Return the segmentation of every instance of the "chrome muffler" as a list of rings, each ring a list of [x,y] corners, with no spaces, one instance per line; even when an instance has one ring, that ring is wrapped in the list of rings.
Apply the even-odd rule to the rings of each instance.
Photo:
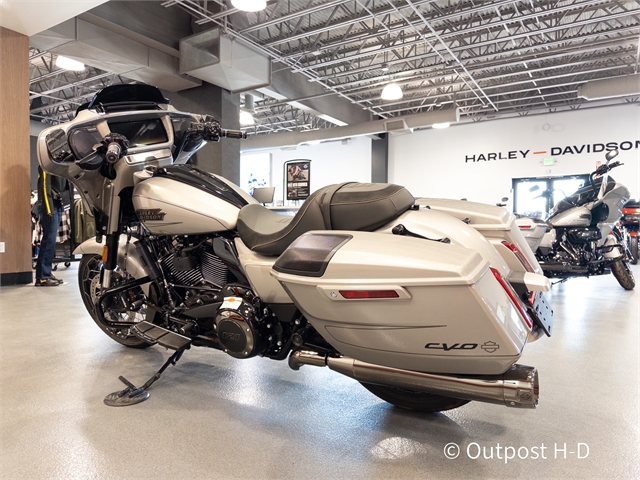
[[[296,371],[303,365],[324,366],[361,382],[391,386],[456,398],[504,405],[517,408],[537,408],[539,392],[538,374],[536,368],[523,365],[514,365],[503,375],[463,377],[416,372],[367,363],[346,357],[335,358],[308,351],[295,351],[289,358],[289,366]]]

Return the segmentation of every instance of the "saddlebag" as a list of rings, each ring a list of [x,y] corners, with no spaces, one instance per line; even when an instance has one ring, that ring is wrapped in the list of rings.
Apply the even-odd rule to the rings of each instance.
[[[282,285],[311,324],[331,345],[344,355],[366,362],[402,369],[434,373],[494,375],[503,373],[517,360],[527,339],[529,328],[506,292],[509,284],[502,285],[485,260],[476,252],[463,247],[412,237],[364,232],[342,231],[318,232],[304,234],[291,244],[274,264],[271,273]]]
[[[520,219],[516,220],[515,216],[503,207],[468,201],[450,199],[428,198],[418,198],[415,204],[448,214],[466,222],[489,240],[504,259],[512,270],[522,270],[522,265],[502,242],[507,242],[518,247],[535,272],[541,274],[542,272],[535,257],[534,252],[546,230],[546,224],[532,224],[530,230],[519,229]],[[526,248],[527,244],[531,248]]]

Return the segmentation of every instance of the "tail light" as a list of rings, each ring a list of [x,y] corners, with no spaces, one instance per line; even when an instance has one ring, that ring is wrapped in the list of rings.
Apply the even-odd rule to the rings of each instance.
[[[531,225],[518,225],[518,228],[522,230],[526,230],[531,229],[534,227]]]
[[[513,253],[524,267],[526,271],[530,272],[535,273],[535,270],[519,248],[515,244],[505,241],[500,242]]]
[[[496,268],[490,267],[490,269],[497,280],[503,288],[514,306],[530,329],[532,328],[533,322],[527,311],[526,307],[523,304],[518,297],[517,293],[515,291],[508,282],[505,281],[500,273]]]
[[[339,292],[343,298],[348,299],[374,299],[395,298],[399,298],[399,294],[394,290],[339,290]]]
[[[636,237],[640,236],[638,231],[630,231],[629,234],[632,237]]]
[[[625,207],[627,208],[622,208],[622,212],[625,216],[626,215],[640,214],[640,208],[635,208]]]

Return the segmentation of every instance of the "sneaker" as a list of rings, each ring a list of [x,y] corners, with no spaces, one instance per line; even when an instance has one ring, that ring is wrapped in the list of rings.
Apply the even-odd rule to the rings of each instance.
[[[48,286],[46,287],[53,286],[58,286],[61,284],[56,280],[52,278],[47,278],[49,279],[44,279],[36,280],[35,285],[36,287],[43,286]]]
[[[63,284],[64,282],[63,280],[56,278],[53,274],[50,278],[55,281],[56,281],[60,284]]]

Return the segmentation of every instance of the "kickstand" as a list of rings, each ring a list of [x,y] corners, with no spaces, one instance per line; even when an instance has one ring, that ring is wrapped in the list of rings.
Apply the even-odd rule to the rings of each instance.
[[[558,281],[554,282],[551,283],[552,286],[559,284],[565,283],[568,279],[569,278],[564,278]]]
[[[124,390],[112,393],[105,397],[104,403],[109,406],[126,406],[138,404],[148,399],[150,395],[146,390],[159,379],[163,372],[171,365],[175,365],[180,359],[186,348],[181,348],[173,353],[156,373],[141,387],[137,387],[122,376],[119,376],[119,380],[123,382],[126,386]]]

